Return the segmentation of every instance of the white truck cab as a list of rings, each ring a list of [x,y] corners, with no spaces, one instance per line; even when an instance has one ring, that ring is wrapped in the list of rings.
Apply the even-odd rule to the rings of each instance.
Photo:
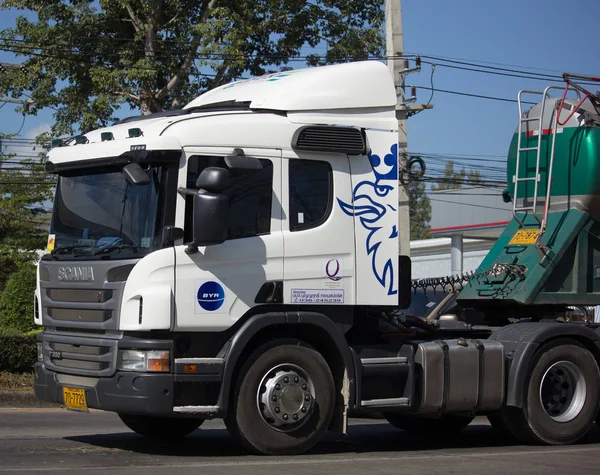
[[[47,251],[38,264],[35,322],[45,328],[38,336],[38,361],[35,366],[35,393],[39,399],[61,403],[73,410],[103,409],[117,412],[127,426],[141,435],[173,439],[195,431],[206,418],[223,418],[230,432],[250,449],[265,454],[298,454],[311,448],[328,429],[345,431],[348,416],[356,411],[383,414],[392,424],[405,430],[453,434],[467,426],[476,414],[489,414],[493,422],[540,443],[570,443],[582,437],[598,415],[600,378],[593,354],[560,339],[561,362],[548,359],[558,344],[547,341],[569,333],[600,355],[597,333],[590,329],[531,323],[510,324],[496,300],[469,319],[455,316],[418,318],[400,313],[411,297],[410,260],[398,254],[398,127],[394,83],[386,66],[377,62],[360,62],[273,74],[229,84],[203,94],[180,110],[126,119],[115,125],[55,143],[48,156],[47,172],[59,175]],[[544,382],[560,373],[572,375],[554,386]],[[540,395],[533,411],[527,394]]]
[[[398,178],[396,95],[387,67],[374,61],[278,73],[229,84],[198,97],[181,110],[133,118],[56,145],[49,153],[47,171],[59,175],[48,254],[39,262],[36,323],[46,327],[40,342],[40,362],[36,370],[36,393],[43,399],[117,411],[126,417],[192,415],[195,421],[224,414],[225,389],[236,382],[226,375],[225,351],[235,338],[250,334],[239,329],[269,316],[277,325],[327,314],[328,325],[346,327],[359,306],[397,307],[399,278],[397,230]],[[224,376],[230,379],[224,386],[219,383]]]

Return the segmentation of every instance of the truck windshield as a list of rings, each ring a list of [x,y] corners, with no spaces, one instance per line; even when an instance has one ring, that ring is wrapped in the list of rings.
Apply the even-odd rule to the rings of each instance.
[[[59,177],[56,193],[50,233],[55,235],[55,245],[52,255],[55,259],[76,257],[121,259],[140,257],[160,247],[164,215],[165,178],[166,174],[165,166],[149,166],[145,170],[150,179],[148,184],[134,185],[127,182],[120,168],[99,169],[85,174],[64,174]]]

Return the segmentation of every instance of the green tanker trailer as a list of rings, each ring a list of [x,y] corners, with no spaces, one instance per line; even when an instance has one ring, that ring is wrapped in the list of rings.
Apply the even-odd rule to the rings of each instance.
[[[466,307],[475,306],[500,319],[526,316],[535,319],[550,318],[566,306],[587,306],[600,305],[600,104],[597,96],[572,81],[575,76],[564,74],[568,84],[562,98],[550,95],[556,87],[549,87],[542,92],[524,91],[519,92],[519,124],[510,144],[507,166],[508,187],[503,194],[505,201],[513,201],[513,218],[482,263],[478,273],[486,275],[484,279],[475,280],[462,291],[458,299]],[[524,112],[524,103],[537,95],[541,101]],[[567,90],[574,91],[576,99],[565,99]],[[593,79],[576,75],[576,79],[589,80]]]

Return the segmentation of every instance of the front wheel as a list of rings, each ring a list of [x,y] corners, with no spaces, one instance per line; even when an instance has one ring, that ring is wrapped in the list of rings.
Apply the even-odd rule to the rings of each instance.
[[[301,344],[286,344],[287,342],[273,342],[256,350],[243,367],[237,382],[231,410],[225,421],[230,432],[245,445],[255,452],[274,455],[297,454],[305,452],[318,442],[326,431],[333,416],[335,399],[335,385],[329,366],[319,352]]]
[[[392,425],[402,430],[423,435],[438,436],[449,436],[457,434],[469,425],[474,418],[469,416],[461,416],[449,414],[445,414],[438,418],[419,417],[412,415],[405,415],[397,413],[385,413],[384,416]]]
[[[600,404],[600,373],[595,358],[588,350],[574,342],[562,340],[550,343],[540,350],[539,355],[533,366],[527,386],[526,400],[522,408],[507,407],[502,410],[502,418],[513,435],[524,442],[558,445],[574,443],[586,434],[598,415]]]
[[[166,417],[144,416],[125,414],[118,413],[118,415],[127,427],[138,434],[148,437],[167,440],[170,439],[183,437],[195,431],[205,421],[202,419],[195,419]]]

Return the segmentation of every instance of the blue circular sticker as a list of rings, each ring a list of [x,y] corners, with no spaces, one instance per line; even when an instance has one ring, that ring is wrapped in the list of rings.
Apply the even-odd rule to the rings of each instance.
[[[219,309],[224,304],[225,294],[223,287],[219,283],[212,281],[208,281],[201,285],[197,293],[197,299],[200,306],[207,311],[214,311]]]

